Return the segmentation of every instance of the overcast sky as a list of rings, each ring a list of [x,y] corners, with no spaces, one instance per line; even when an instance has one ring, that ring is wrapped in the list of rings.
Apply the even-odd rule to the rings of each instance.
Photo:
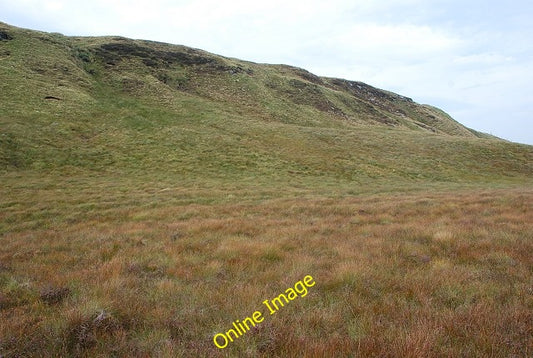
[[[71,1],[61,0],[0,0],[0,21],[16,26],[69,35],[115,35],[187,45],[222,55],[262,63],[284,63],[304,68],[318,75],[357,80],[413,98],[416,102],[431,104],[441,108],[468,127],[518,142],[533,144],[533,0],[498,1],[488,0],[352,0],[306,1],[272,0],[265,1],[175,0],[126,1],[98,0]]]

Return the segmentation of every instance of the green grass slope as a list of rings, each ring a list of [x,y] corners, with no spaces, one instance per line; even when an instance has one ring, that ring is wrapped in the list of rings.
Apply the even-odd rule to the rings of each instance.
[[[113,37],[93,38],[74,38],[21,29],[1,24],[0,59],[0,167],[4,173],[23,171],[46,173],[72,173],[109,172],[140,175],[149,172],[156,176],[187,180],[267,180],[283,181],[295,177],[308,182],[368,183],[376,180],[450,182],[518,180],[532,176],[532,147],[488,138],[459,124],[443,112],[432,107],[419,105],[405,97],[377,89],[360,82],[318,77],[302,69],[279,65],[262,65],[213,55],[200,50],[160,43]]]

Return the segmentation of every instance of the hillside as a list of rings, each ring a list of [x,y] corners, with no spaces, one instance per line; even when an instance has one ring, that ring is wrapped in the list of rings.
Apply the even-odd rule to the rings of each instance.
[[[175,45],[115,37],[70,37],[0,25],[0,357],[456,357],[527,357],[533,352],[533,299],[531,293],[533,266],[533,147],[504,141],[465,127],[439,109],[360,82],[319,77],[296,67],[252,63]],[[218,346],[235,323],[253,316],[260,309],[265,319],[223,348]],[[299,295],[270,316],[262,302],[273,301],[290,288]],[[302,285],[310,275],[314,284]]]
[[[17,170],[60,171],[75,168],[84,171],[165,172],[180,177],[241,178],[253,175],[285,179],[293,175],[305,177],[325,177],[342,181],[361,181],[385,178],[399,180],[420,178],[435,181],[490,180],[529,176],[532,172],[532,148],[494,139],[462,126],[444,113],[430,106],[418,105],[408,98],[375,88],[360,82],[318,77],[304,70],[282,65],[263,65],[226,58],[186,47],[120,38],[73,38],[15,28],[3,24],[0,56],[2,140],[0,162],[3,172]]]

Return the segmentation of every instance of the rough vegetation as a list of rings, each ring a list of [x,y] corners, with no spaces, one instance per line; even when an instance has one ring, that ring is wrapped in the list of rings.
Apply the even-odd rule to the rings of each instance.
[[[524,357],[533,355],[533,235],[533,147],[504,141],[464,127],[440,110],[360,82],[320,77],[291,66],[255,64],[180,46],[115,37],[76,38],[21,29],[0,23],[0,357],[82,356],[161,357],[288,357],[373,356],[396,357],[485,356]],[[223,350],[216,348],[212,338],[305,275],[312,275],[317,283],[306,297],[295,301]]]

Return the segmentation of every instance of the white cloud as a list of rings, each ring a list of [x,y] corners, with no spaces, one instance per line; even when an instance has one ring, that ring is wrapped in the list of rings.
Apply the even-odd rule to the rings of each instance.
[[[453,62],[457,64],[466,65],[487,65],[499,64],[513,61],[513,58],[509,56],[504,56],[499,54],[491,53],[481,53],[477,54],[462,56],[458,56],[454,58]]]
[[[385,24],[368,23],[346,26],[341,33],[333,34],[329,41],[332,50],[348,52],[357,55],[356,60],[362,62],[367,61],[379,65],[394,62],[402,64],[407,63],[417,63],[425,61],[431,57],[444,54],[460,46],[462,41],[445,32],[434,30],[427,26],[418,26],[407,24]]]
[[[59,1],[45,1],[44,3],[43,1],[44,8],[48,11],[54,12],[55,11],[59,11],[63,9],[63,4]]]

